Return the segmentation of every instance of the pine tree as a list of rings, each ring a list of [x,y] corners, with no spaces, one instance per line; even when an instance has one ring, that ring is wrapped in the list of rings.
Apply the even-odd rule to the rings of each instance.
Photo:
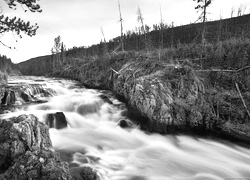
[[[19,18],[15,17],[11,17],[11,18],[2,14],[1,16],[0,14],[0,34],[4,33],[13,32],[17,34],[20,38],[22,38],[21,31],[29,36],[33,36],[36,35],[36,32],[39,26],[37,24],[33,25],[30,24],[30,22],[26,22],[23,20]],[[4,0],[10,8],[16,10],[16,8],[17,4],[21,4],[24,8],[26,7],[29,11],[34,12],[42,12],[42,11],[39,4],[37,4],[35,0]],[[0,43],[5,46],[11,48],[5,44],[0,40]],[[27,10],[24,11],[27,12]]]

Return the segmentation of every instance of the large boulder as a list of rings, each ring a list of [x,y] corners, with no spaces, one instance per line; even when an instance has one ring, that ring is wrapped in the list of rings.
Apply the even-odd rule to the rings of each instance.
[[[226,90],[221,87],[215,89],[207,82],[208,80],[199,76],[187,62],[181,65],[161,64],[157,62],[144,60],[143,62],[139,61],[130,62],[124,65],[118,73],[112,79],[113,83],[112,87],[116,94],[125,98],[128,103],[130,110],[134,110],[142,116],[139,123],[147,130],[155,132],[164,133],[180,130],[180,132],[194,130],[201,133],[206,132],[214,132],[218,134],[223,134],[235,138],[248,141],[250,142],[250,126],[247,122],[247,113],[236,90]],[[231,100],[238,103],[230,103]]]
[[[55,112],[57,113],[52,113],[46,114],[45,120],[44,121],[46,125],[48,125],[49,128],[61,129],[66,128],[68,123],[67,122],[66,118],[63,112]]]
[[[100,179],[96,171],[89,167],[85,166],[83,167],[76,167],[70,168],[70,172],[72,176],[73,179],[76,180],[98,180]]]
[[[48,127],[44,124],[38,121],[37,117],[33,115],[22,115],[17,117],[8,119],[1,119],[0,122],[0,179],[6,180],[11,179],[25,180],[28,179],[45,179],[43,180],[52,179],[63,179],[61,180],[72,179],[69,170],[68,163],[63,162],[59,159],[59,155],[52,149],[52,144],[50,139]]]
[[[189,126],[194,127],[201,127],[205,126],[204,121],[204,110],[206,103],[202,95],[204,92],[204,88],[202,83],[199,79],[195,77],[193,70],[187,66],[185,67],[166,66],[164,69],[160,70],[160,68],[155,67],[151,70],[137,62],[125,65],[119,72],[119,75],[115,78],[113,87],[116,93],[123,96],[127,99],[130,106],[135,109],[138,110],[141,115],[149,119],[147,123],[149,128],[157,128],[158,125],[160,129],[154,129],[161,132],[164,132],[170,130],[169,126],[180,128]]]
[[[126,129],[127,128],[132,128],[136,126],[130,121],[125,119],[121,119],[118,123],[118,125],[122,128]]]

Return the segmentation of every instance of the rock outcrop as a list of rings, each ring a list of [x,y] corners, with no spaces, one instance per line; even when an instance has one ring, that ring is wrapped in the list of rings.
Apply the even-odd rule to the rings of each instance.
[[[250,126],[247,122],[247,113],[242,105],[239,95],[235,90],[230,93],[221,87],[215,88],[207,83],[207,80],[198,76],[196,72],[189,66],[188,62],[181,64],[183,65],[160,64],[151,61],[147,62],[144,58],[144,62],[138,61],[131,62],[124,65],[118,73],[113,75],[113,90],[119,95],[124,97],[128,102],[130,109],[135,110],[141,114],[145,119],[140,123],[146,130],[163,133],[179,130],[182,132],[189,129],[204,132],[212,131],[219,134],[223,134],[235,138],[245,140],[250,142]],[[234,97],[239,101],[235,104],[229,104],[229,99]],[[229,118],[228,113],[231,113]],[[231,116],[235,119],[230,119]]]
[[[17,117],[8,119],[1,119],[0,122],[0,179],[4,180],[15,179],[22,180],[31,179],[36,180],[45,179],[43,180],[52,179],[56,180],[60,179],[64,180],[72,178],[69,172],[68,162],[63,162],[59,159],[59,155],[52,149],[52,144],[49,135],[49,130],[47,126],[39,121],[34,115],[22,115]]]
[[[100,180],[99,176],[98,176],[96,171],[89,167],[85,166],[86,167],[76,167],[70,168],[70,172],[72,176],[73,179],[76,180]]]

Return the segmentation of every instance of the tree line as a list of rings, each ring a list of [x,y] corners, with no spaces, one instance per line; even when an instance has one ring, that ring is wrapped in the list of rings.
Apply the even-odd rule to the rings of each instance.
[[[0,55],[0,71],[8,72],[12,71],[12,70],[14,66],[14,65],[11,60],[11,59],[4,55]]]

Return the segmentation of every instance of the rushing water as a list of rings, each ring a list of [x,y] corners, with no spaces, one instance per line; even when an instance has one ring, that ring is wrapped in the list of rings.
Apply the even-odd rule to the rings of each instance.
[[[71,165],[88,166],[92,167],[97,170],[102,179],[109,180],[197,180],[220,180],[239,179],[250,180],[250,150],[231,143],[202,138],[195,138],[188,136],[180,136],[152,134],[146,134],[137,127],[130,129],[123,129],[118,124],[119,120],[124,119],[121,112],[125,110],[124,105],[116,99],[109,93],[108,97],[114,104],[109,103],[100,98],[102,91],[93,90],[78,86],[76,82],[68,80],[31,77],[15,78],[11,77],[10,82],[12,84],[28,83],[43,84],[52,89],[57,93],[52,97],[45,97],[37,95],[38,98],[47,102],[39,104],[32,104],[27,107],[21,106],[13,113],[4,114],[1,118],[5,117],[16,116],[24,113],[37,115],[42,122],[46,113],[64,112],[68,123],[68,127],[60,130],[52,128],[50,130],[50,134],[53,146],[56,150],[62,152],[64,159],[68,160]]]

